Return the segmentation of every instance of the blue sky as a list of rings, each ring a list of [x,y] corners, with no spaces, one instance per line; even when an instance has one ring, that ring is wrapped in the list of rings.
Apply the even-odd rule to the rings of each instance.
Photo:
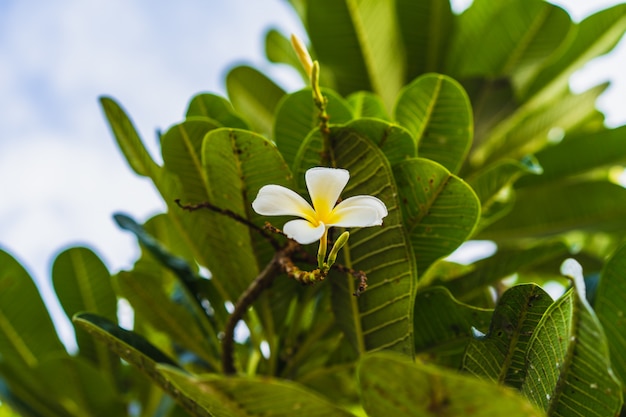
[[[299,88],[296,75],[269,65],[263,55],[263,35],[269,27],[304,36],[301,26],[286,0],[189,0],[182,2],[157,2],[146,0],[59,0],[52,2],[29,0],[0,0],[0,224],[0,246],[24,262],[37,279],[50,303],[49,272],[51,260],[60,250],[71,245],[83,244],[94,248],[113,271],[130,267],[138,251],[134,240],[115,226],[111,218],[114,212],[123,211],[142,221],[162,210],[163,205],[150,184],[131,173],[111,137],[97,102],[97,96],[104,94],[115,97],[128,110],[140,132],[157,155],[155,132],[181,119],[189,98],[201,90],[224,94],[223,80],[227,69],[237,63],[250,63],[276,77],[289,89]],[[626,45],[623,41],[614,55],[590,64],[572,79],[573,88],[579,91],[610,78],[614,84],[597,105],[608,114],[608,123],[613,126],[626,124],[626,110],[623,100],[626,95]],[[609,0],[559,0],[554,2],[569,10],[576,21],[595,10],[619,2]],[[469,1],[458,0],[454,3],[460,8]]]

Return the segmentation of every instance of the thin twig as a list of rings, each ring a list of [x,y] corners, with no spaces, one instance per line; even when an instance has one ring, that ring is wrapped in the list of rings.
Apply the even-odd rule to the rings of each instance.
[[[246,290],[239,298],[236,303],[233,312],[229,317],[224,331],[224,335],[222,341],[222,369],[224,374],[231,375],[236,372],[234,364],[234,330],[236,326],[248,309],[257,299],[264,289],[268,288],[272,283],[281,270],[281,265],[285,258],[289,258],[293,252],[299,248],[299,244],[293,240],[289,240],[286,247],[276,252],[273,258],[264,269],[254,280]]]
[[[208,202],[204,202],[196,204],[182,204],[179,198],[175,200],[175,203],[181,208],[191,212],[202,209],[207,209],[217,213],[221,214],[234,220],[258,232],[277,250],[280,248],[280,244],[274,239],[274,236],[265,229],[255,224],[238,214],[228,209],[225,209],[214,205]]]

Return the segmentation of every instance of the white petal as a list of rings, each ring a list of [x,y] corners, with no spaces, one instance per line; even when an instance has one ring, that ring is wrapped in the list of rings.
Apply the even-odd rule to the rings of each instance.
[[[331,214],[328,226],[357,227],[364,227],[378,225],[382,225],[382,220],[388,213],[387,209],[384,203],[376,197],[370,196],[356,196],[345,199],[335,207]]]
[[[315,216],[315,212],[309,203],[299,195],[293,191],[285,187],[271,184],[262,187],[259,191],[257,196],[252,204],[253,209],[260,215],[292,215],[304,218],[314,222]]]
[[[323,223],[319,223],[319,226],[315,227],[312,223],[306,220],[296,219],[297,220],[292,220],[286,223],[283,228],[283,232],[289,237],[301,244],[309,244],[319,240],[323,235],[326,227]]]
[[[322,219],[328,215],[335,205],[348,181],[350,176],[348,171],[343,169],[320,167],[308,169],[305,175],[305,180],[313,206],[318,215],[318,218]]]

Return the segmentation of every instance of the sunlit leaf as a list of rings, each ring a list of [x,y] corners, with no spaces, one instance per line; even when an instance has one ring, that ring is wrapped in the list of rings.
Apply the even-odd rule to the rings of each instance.
[[[278,31],[279,30],[271,29],[266,33],[265,40],[265,53],[269,61],[276,63],[287,64],[299,72],[303,79],[308,81],[308,77],[294,50],[290,40]]]
[[[417,2],[410,0],[396,0],[396,12],[407,60],[407,71],[406,80],[411,81],[416,77],[429,72],[442,72],[444,61],[448,52],[451,35],[454,31],[454,16],[448,1],[431,0]]]
[[[428,74],[420,77],[405,87],[400,94],[395,106],[394,116],[398,123],[409,130],[413,136],[417,144],[420,157],[432,159],[442,165],[453,173],[457,173],[462,165],[471,146],[473,129],[472,110],[466,93],[461,85],[450,77],[438,74]]]
[[[538,66],[547,59],[565,40],[570,30],[571,22],[567,13],[562,9],[547,2],[536,0],[516,0],[496,3],[485,0],[475,0],[469,9],[464,12],[458,20],[458,26],[448,56],[447,70],[454,76],[463,78],[477,76],[492,78],[530,71],[535,72]]]
[[[393,2],[360,1],[350,0],[317,0],[307,2],[306,21],[311,41],[322,67],[321,72],[330,70],[336,83],[332,87],[344,96],[360,90],[372,91],[380,95],[388,108],[390,108],[404,80],[405,63]]]

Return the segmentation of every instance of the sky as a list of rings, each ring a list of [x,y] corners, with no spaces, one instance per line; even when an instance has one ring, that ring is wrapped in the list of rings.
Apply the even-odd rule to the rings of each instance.
[[[0,0],[0,246],[21,261],[36,279],[55,317],[60,312],[50,289],[50,267],[55,255],[68,246],[85,245],[95,250],[112,272],[131,267],[138,253],[137,244],[131,235],[117,228],[112,219],[113,212],[125,212],[142,222],[165,208],[150,182],[136,176],[128,167],[111,136],[97,101],[101,94],[112,96],[126,108],[153,155],[158,155],[156,132],[182,119],[188,100],[198,92],[207,91],[225,95],[224,78],[228,68],[241,63],[251,64],[269,74],[291,91],[300,87],[296,73],[267,64],[263,53],[264,33],[271,27],[305,37],[302,27],[286,0],[187,0],[183,2],[158,2],[147,0],[59,0],[52,2],[32,0]],[[572,88],[577,92],[608,79],[614,83],[598,102],[599,108],[605,112],[609,126],[626,125],[626,108],[622,99],[626,96],[626,42],[621,42],[614,54],[591,63],[572,78]],[[615,0],[554,0],[578,21],[593,11],[620,2]],[[454,1],[456,11],[468,6],[468,0]]]

